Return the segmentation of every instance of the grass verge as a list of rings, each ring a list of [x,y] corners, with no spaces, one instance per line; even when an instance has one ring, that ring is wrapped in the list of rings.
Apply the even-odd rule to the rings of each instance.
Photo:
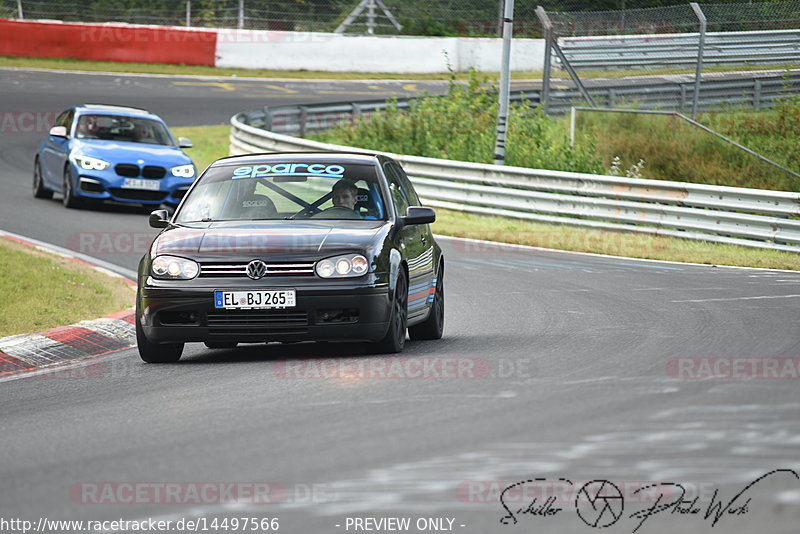
[[[181,127],[171,128],[174,137],[185,137],[190,138],[193,144],[193,148],[184,150],[193,160],[199,172],[201,172],[209,165],[217,159],[229,155],[229,145],[230,125],[215,125],[213,126],[187,127]]]
[[[449,80],[453,75],[457,79],[468,80],[470,73],[370,73],[314,71],[304,70],[290,71],[263,69],[226,68],[202,66],[139,63],[125,63],[53,58],[27,58],[0,56],[0,67],[32,68],[56,70],[73,70],[97,72],[109,72],[178,75],[196,75],[222,77],[242,77],[304,79],[367,80]],[[541,72],[513,72],[513,79],[541,80]],[[485,73],[488,79],[499,80],[499,73]]]
[[[445,235],[580,252],[715,265],[728,265],[779,269],[800,270],[800,254],[660,236],[633,233],[590,230],[559,225],[547,224],[489,216],[469,214],[437,208],[437,220],[432,226],[433,232]]]
[[[129,285],[121,280],[100,273],[89,267],[67,259],[40,251],[4,238],[0,238],[0,310],[0,337],[43,330],[74,323],[81,320],[93,319],[129,308],[134,304],[134,296]]]
[[[437,221],[432,226],[433,231],[439,234],[573,251],[717,265],[731,265],[781,269],[800,270],[800,254],[658,236],[653,236],[631,233],[588,230],[553,224],[544,224],[506,218],[468,214],[437,208]],[[203,168],[215,160],[228,155],[229,126],[173,128],[173,134],[192,138],[195,146],[190,153],[199,169]]]
[[[316,71],[300,70],[292,71],[265,69],[224,68],[218,67],[140,63],[125,63],[83,60],[64,58],[29,58],[0,56],[0,67],[32,68],[56,70],[65,70],[176,75],[195,75],[225,77],[289,78],[293,79],[380,80],[402,79],[407,80],[448,80],[454,77],[457,80],[470,80],[469,72],[444,73],[372,73]],[[684,74],[694,74],[694,69],[637,69],[616,71],[602,70],[583,70],[578,73],[582,79],[599,78],[620,78],[634,76],[654,76]],[[800,68],[800,64],[788,64],[784,65],[707,66],[703,69],[705,73],[716,72],[738,72]],[[542,71],[515,71],[510,74],[513,81],[528,80],[541,81]],[[554,83],[569,82],[569,77],[566,72],[555,70],[552,74]],[[480,73],[490,81],[498,81],[500,76],[498,72]]]

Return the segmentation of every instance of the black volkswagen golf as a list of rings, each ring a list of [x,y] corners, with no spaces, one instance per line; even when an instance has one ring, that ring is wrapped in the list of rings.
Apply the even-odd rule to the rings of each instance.
[[[170,220],[165,209],[150,214],[150,226],[163,229],[139,264],[136,310],[136,331],[139,354],[145,362],[174,362],[180,359],[185,342],[203,342],[210,348],[231,348],[240,343],[318,341],[372,341],[377,352],[392,353],[403,351],[407,331],[412,340],[441,338],[444,324],[444,257],[428,226],[436,219],[432,208],[423,207],[401,165],[386,156],[343,153],[273,153],[222,158],[213,164],[195,182]]]

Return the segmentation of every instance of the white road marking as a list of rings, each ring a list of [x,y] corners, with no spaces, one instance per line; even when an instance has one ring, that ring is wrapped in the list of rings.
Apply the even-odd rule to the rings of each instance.
[[[701,302],[724,301],[747,300],[777,299],[782,298],[796,298],[800,297],[800,293],[796,295],[784,295],[764,296],[742,297],[716,298],[702,299],[686,300],[682,300],[670,301],[673,303],[696,303]]]

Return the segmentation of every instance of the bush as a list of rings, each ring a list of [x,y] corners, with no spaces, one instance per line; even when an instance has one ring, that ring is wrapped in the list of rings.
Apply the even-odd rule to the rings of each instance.
[[[466,85],[451,80],[448,92],[443,96],[427,96],[416,101],[408,111],[401,111],[393,101],[386,110],[341,125],[331,130],[312,136],[317,140],[338,144],[418,156],[484,163],[493,162],[496,126],[497,88],[488,85],[473,72]],[[538,109],[532,110],[528,102],[521,102],[510,108],[506,150],[506,164],[517,166],[594,173],[602,172],[602,160],[595,153],[594,140],[589,139],[579,148],[571,149],[564,129]]]

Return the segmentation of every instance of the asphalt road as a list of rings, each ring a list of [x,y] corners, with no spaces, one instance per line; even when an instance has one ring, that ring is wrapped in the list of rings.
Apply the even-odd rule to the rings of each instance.
[[[636,488],[666,482],[682,484],[697,514],[666,511],[645,520],[637,532],[797,533],[800,522],[800,481],[790,472],[775,473],[744,492],[715,526],[703,516],[712,502],[728,503],[758,477],[776,469],[800,469],[800,403],[798,393],[800,274],[658,263],[442,240],[447,260],[447,320],[443,341],[410,343],[401,358],[378,357],[360,345],[260,345],[228,351],[189,346],[178,365],[144,365],[132,349],[73,366],[57,374],[1,381],[0,519],[169,520],[224,517],[279,518],[281,533],[355,532],[355,518],[410,517],[408,532],[449,532],[416,528],[419,517],[453,519],[451,531],[470,533],[519,532],[590,532],[616,514],[622,516],[604,532],[633,532],[642,520],[641,511],[678,498],[677,486],[662,485],[636,494]],[[234,112],[271,103],[330,99],[314,84],[292,82],[294,101],[277,91],[250,98],[210,86],[176,87],[163,79],[2,72],[3,108],[14,111],[59,109],[79,100],[123,101],[160,112],[172,126],[222,122]],[[135,267],[140,251],[113,236],[150,233],[143,215],[113,211],[67,211],[56,201],[34,200],[30,193],[30,162],[38,135],[4,132],[0,148],[0,228],[87,252],[127,268]],[[595,505],[575,498],[582,485],[598,478],[612,481],[625,494],[624,513],[607,485]],[[233,504],[215,496],[221,486],[240,493],[244,502],[254,490],[270,502]],[[504,495],[517,521],[504,526],[499,496],[504,487],[537,477]],[[709,378],[708,367],[719,370],[735,369],[736,379]],[[330,84],[334,91],[362,90],[364,84]],[[531,513],[519,514],[536,497]]]

